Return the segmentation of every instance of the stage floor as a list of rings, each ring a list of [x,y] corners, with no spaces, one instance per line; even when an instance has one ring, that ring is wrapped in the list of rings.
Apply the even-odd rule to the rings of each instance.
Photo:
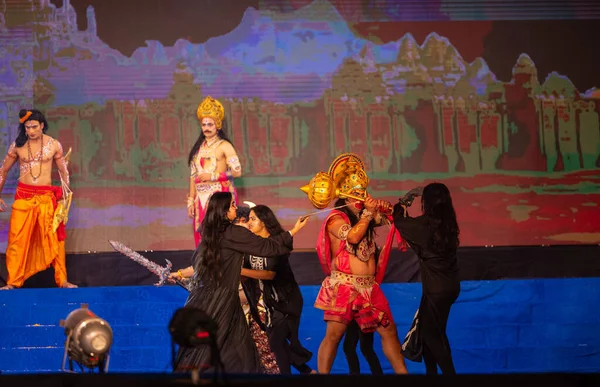
[[[600,314],[596,312],[600,301],[600,278],[574,278],[566,279],[504,280],[488,281],[462,281],[460,295],[450,314],[448,333],[457,372],[464,374],[571,372],[600,372]],[[58,322],[83,303],[112,326],[114,334],[109,373],[169,373],[171,369],[171,342],[167,326],[175,310],[183,306],[188,292],[177,286],[115,286],[72,289],[20,289],[0,292],[0,370],[5,374],[23,373],[58,372],[62,364],[65,334]],[[384,283],[382,288],[388,299],[401,338],[406,334],[421,296],[421,285],[417,283]],[[303,345],[314,353],[309,366],[316,368],[316,355],[325,331],[322,311],[312,307],[320,286],[307,285],[300,287],[305,301],[299,335]],[[348,369],[341,345],[332,372],[346,375]],[[391,373],[391,368],[381,350],[380,340],[376,334],[374,348],[386,373]],[[410,373],[424,374],[423,363],[406,362]],[[363,373],[369,373],[367,364],[359,353]]]

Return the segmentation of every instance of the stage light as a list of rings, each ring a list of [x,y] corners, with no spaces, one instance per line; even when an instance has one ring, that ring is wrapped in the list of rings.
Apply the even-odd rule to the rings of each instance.
[[[177,367],[175,363],[175,344],[185,347],[191,348],[207,345],[211,351],[211,358],[210,363],[214,372],[213,377],[217,380],[219,373],[225,372],[220,356],[220,352],[216,342],[216,336],[218,327],[216,322],[202,310],[194,308],[186,307],[177,310],[174,314],[169,324],[169,331],[171,335],[172,341],[173,370],[175,371]],[[199,381],[200,369],[188,369],[192,374],[192,382],[196,383]]]
[[[65,328],[66,341],[62,369],[67,372],[75,372],[73,369],[73,363],[78,364],[81,371],[83,372],[84,367],[92,371],[97,368],[100,373],[105,373],[108,369],[111,348],[113,340],[113,334],[112,329],[107,322],[90,311],[87,304],[82,304],[80,308],[73,311],[68,315],[66,319],[60,321],[60,326]],[[67,358],[69,362],[69,370],[66,369]]]
[[[199,309],[187,307],[176,310],[169,324],[169,329],[173,342],[181,346],[190,347],[196,347],[202,345],[212,345],[212,340],[217,330],[217,325],[212,318],[203,311]]]

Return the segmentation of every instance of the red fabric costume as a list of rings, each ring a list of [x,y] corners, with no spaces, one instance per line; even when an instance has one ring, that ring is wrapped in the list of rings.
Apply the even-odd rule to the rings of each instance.
[[[395,234],[401,242],[400,236],[392,225],[385,243],[380,253],[375,276],[353,275],[350,268],[350,253],[347,249],[347,242],[342,240],[333,258],[331,255],[331,242],[327,225],[332,217],[337,216],[343,218],[346,223],[350,224],[349,218],[341,211],[333,210],[324,221],[319,236],[317,244],[317,253],[324,272],[327,276],[323,282],[314,306],[325,311],[324,316],[325,321],[336,321],[348,325],[354,318],[363,332],[371,332],[380,326],[388,326],[393,320],[388,302],[379,285],[383,279],[389,258],[389,254],[393,244]],[[336,260],[332,266],[332,259]]]

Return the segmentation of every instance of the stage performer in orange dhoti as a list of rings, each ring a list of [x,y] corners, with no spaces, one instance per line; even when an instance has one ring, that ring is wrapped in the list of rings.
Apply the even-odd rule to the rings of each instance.
[[[301,188],[309,197],[314,206],[323,209],[336,197],[335,208],[327,217],[322,226],[317,243],[317,253],[326,277],[317,296],[315,307],[324,310],[324,319],[327,324],[325,336],[319,348],[318,357],[318,373],[329,373],[335,358],[340,341],[344,335],[349,324],[354,320],[364,333],[376,332],[380,335],[384,353],[390,362],[395,373],[400,374],[407,373],[396,328],[388,302],[380,287],[380,283],[383,279],[396,232],[391,221],[391,204],[384,201],[374,199],[366,193],[369,182],[362,160],[356,154],[346,153],[335,159],[327,173],[322,172],[317,174],[308,185]],[[375,228],[384,225],[391,225],[385,245],[379,252],[379,257],[376,261]]]
[[[63,288],[77,287],[67,281],[64,240],[66,236],[64,220],[55,225],[55,212],[63,193],[63,189],[69,187],[69,174],[62,147],[59,141],[45,134],[49,127],[44,116],[39,110],[33,110],[21,110],[19,114],[20,120],[19,133],[16,139],[11,145],[0,169],[0,193],[4,185],[10,168],[18,161],[20,168],[20,175],[11,214],[6,255],[6,261],[8,276],[6,286],[0,289],[12,289],[21,287],[27,279],[37,273],[45,270],[52,265],[54,269],[56,285]],[[54,162],[61,176],[62,186],[52,186],[50,181]],[[8,208],[0,197],[0,211],[4,212]]]
[[[241,177],[242,173],[241,165],[235,149],[227,137],[224,128],[224,106],[217,100],[208,95],[200,104],[197,110],[197,116],[201,123],[201,132],[190,152],[188,162],[191,171],[189,195],[187,199],[188,216],[193,220],[194,235],[196,246],[200,244],[201,236],[199,230],[205,215],[207,203],[214,192],[232,192],[237,203],[237,196],[233,182],[233,178]]]

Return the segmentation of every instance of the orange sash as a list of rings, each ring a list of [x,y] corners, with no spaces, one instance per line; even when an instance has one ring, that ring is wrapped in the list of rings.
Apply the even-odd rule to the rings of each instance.
[[[52,199],[53,209],[56,210],[58,202],[62,197],[63,192],[60,186],[35,186],[29,185],[19,182],[16,190],[14,200],[23,199],[28,200],[38,195],[44,195],[52,193],[53,194]],[[64,241],[66,238],[66,231],[64,223],[61,223],[56,231],[59,241]]]
[[[15,194],[15,200],[12,206],[6,255],[6,260],[8,275],[7,283],[16,287],[21,287],[25,280],[37,273],[43,271],[53,264],[55,271],[55,280],[58,286],[62,285],[67,279],[64,244],[66,233],[62,223],[55,233],[52,228],[53,216],[59,199],[62,195],[61,187],[41,186],[33,186],[25,184],[19,182]]]

